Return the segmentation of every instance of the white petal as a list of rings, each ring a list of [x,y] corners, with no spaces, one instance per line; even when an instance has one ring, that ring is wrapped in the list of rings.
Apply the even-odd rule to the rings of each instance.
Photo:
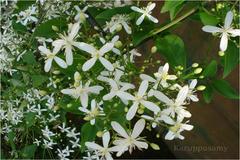
[[[168,73],[169,68],[169,64],[167,62],[163,67],[162,71],[164,72],[162,73]]]
[[[80,27],[79,23],[75,23],[75,25],[74,23],[71,29],[71,31],[69,35],[69,38],[73,40],[76,35],[77,35],[80,28]]]
[[[109,28],[110,33],[113,33],[116,29],[118,25],[118,23],[114,24],[111,28]]]
[[[86,142],[85,145],[89,148],[93,149],[94,150],[101,150],[103,147],[93,142]]]
[[[91,111],[93,111],[96,107],[96,100],[94,98],[91,102]]]
[[[182,127],[184,129],[189,131],[193,129],[193,126],[188,124],[182,124],[181,128]]]
[[[116,82],[117,81],[112,80],[114,79],[109,79],[108,81],[110,85],[112,88],[112,89],[117,90],[118,90],[118,86]]]
[[[193,79],[195,80],[192,80],[189,86],[190,89],[194,89],[197,84],[197,79]]]
[[[134,126],[131,136],[131,137],[135,139],[136,138],[140,135],[143,130],[145,126],[145,120],[143,119],[139,119],[141,120],[138,120]]]
[[[150,110],[156,113],[160,111],[160,109],[157,105],[152,102],[148,101],[141,101],[142,106],[143,105]]]
[[[68,65],[72,65],[73,63],[73,57],[72,48],[70,47],[66,47],[66,51],[65,49],[66,55],[66,62]]]
[[[128,138],[128,135],[124,128],[117,122],[113,121],[112,123],[111,121],[111,125],[113,129],[114,130],[121,136],[125,138]]]
[[[118,41],[119,40],[119,36],[117,35],[113,37],[111,42],[114,43]]]
[[[176,80],[177,78],[177,76],[173,75],[167,75],[167,79],[170,80]]]
[[[158,23],[158,19],[157,19],[154,17],[148,14],[147,16],[152,22],[157,23]]]
[[[136,22],[136,25],[140,25],[143,21],[145,17],[145,15],[141,15]]]
[[[224,28],[227,29],[230,27],[233,19],[233,12],[229,11],[226,15],[224,23]]]
[[[122,99],[129,100],[133,100],[134,98],[132,95],[126,92],[120,91],[118,91],[117,94],[117,96],[121,98]]]
[[[65,44],[65,41],[61,39],[59,39],[52,42],[52,44],[53,46],[59,49]]]
[[[198,102],[199,100],[196,95],[191,95],[189,98],[194,102]]]
[[[121,53],[119,49],[115,48],[112,49],[112,50],[115,54],[120,55],[121,55]]]
[[[102,55],[103,55],[111,50],[112,50],[112,49],[114,45],[113,43],[106,43],[99,51],[101,56]]]
[[[168,140],[173,140],[175,136],[173,132],[171,131],[170,131],[165,135],[165,139]]]
[[[150,82],[155,82],[156,80],[150,76],[145,74],[140,74],[140,78],[143,80],[146,80]]]
[[[173,119],[166,115],[162,115],[161,117],[161,121],[162,120],[167,124],[173,125],[175,122],[174,123]]]
[[[146,142],[136,141],[134,143],[140,150],[142,148],[147,149],[148,148],[148,144]]]
[[[110,139],[110,133],[109,132],[105,132],[103,135],[102,139],[103,141],[103,146],[106,148],[108,148],[108,146]]]
[[[103,96],[103,100],[106,100],[104,101],[112,99],[116,94],[113,92],[111,92]]]
[[[92,54],[96,52],[97,50],[92,46],[88,44],[83,42],[78,42],[80,43],[76,43],[76,47],[77,47],[82,50],[88,53]]]
[[[122,24],[125,30],[128,34],[131,34],[132,33],[132,29],[131,28],[126,22],[122,22]]]
[[[232,37],[239,36],[240,36],[240,29],[234,29],[227,32],[232,34],[231,35]]]
[[[145,80],[141,82],[138,92],[138,96],[142,97],[146,92],[148,88],[148,81]]]
[[[102,89],[103,91],[103,87],[101,86],[92,86],[88,88],[89,92],[96,94],[99,94]]]
[[[183,103],[185,100],[187,96],[189,90],[188,86],[185,86],[181,88],[177,96],[176,101],[178,104],[183,104]]]
[[[65,94],[70,95],[74,94],[75,90],[76,89],[65,89],[61,90],[61,93]]]
[[[152,4],[148,5],[146,10],[149,12],[150,11],[154,9],[156,5],[156,3],[150,3]]]
[[[80,97],[81,105],[86,108],[88,105],[88,94],[84,93],[80,95]]]
[[[226,51],[228,44],[228,38],[227,33],[223,33],[221,39],[220,43],[220,47],[221,51]]]
[[[91,112],[87,109],[83,107],[79,107],[78,109],[82,112],[87,113],[87,114]]]
[[[95,63],[97,59],[98,58],[94,57],[90,59],[83,64],[82,69],[84,71],[88,71],[91,67],[92,69],[92,67]]]
[[[50,69],[52,65],[52,60],[54,59],[47,59],[45,62],[44,70],[45,72],[49,72]]]
[[[171,104],[172,102],[172,100],[171,100],[165,95],[161,92],[159,91],[154,91],[154,96],[159,100],[162,102],[166,103],[167,104]]]
[[[52,52],[50,50],[43,46],[39,46],[38,48],[42,53],[46,54],[50,54]]]
[[[90,120],[90,124],[93,125],[95,124],[95,119],[91,119],[93,120]]]
[[[113,160],[113,159],[110,153],[108,151],[105,155],[106,160]]]
[[[206,32],[213,33],[222,32],[222,29],[214,26],[212,26],[207,25],[203,27],[202,30]]]
[[[114,70],[114,68],[112,64],[106,59],[102,57],[99,57],[99,59],[102,64],[107,70],[112,71]]]
[[[133,104],[128,111],[126,117],[127,121],[128,120],[134,119],[133,118],[135,115],[137,111],[139,103],[138,102],[134,102]]]
[[[54,59],[57,64],[61,67],[63,68],[67,68],[67,63],[66,65],[65,61],[60,58],[55,56]]]
[[[132,10],[137,12],[144,13],[144,10],[141,9],[135,6],[132,6],[131,8]]]

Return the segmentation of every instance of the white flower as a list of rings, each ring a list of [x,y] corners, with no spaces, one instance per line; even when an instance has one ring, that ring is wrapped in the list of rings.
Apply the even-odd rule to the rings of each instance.
[[[228,42],[228,38],[231,37],[240,36],[240,29],[233,29],[231,25],[233,18],[233,14],[230,10],[225,17],[224,26],[220,28],[219,27],[207,25],[202,28],[203,31],[211,33],[221,33],[221,37],[220,46],[221,51],[226,51],[227,49]]]
[[[61,39],[58,39],[52,42],[52,45],[58,49],[64,48],[65,49],[66,61],[68,65],[72,65],[73,61],[73,53],[72,53],[74,49],[73,46],[80,48],[79,47],[80,43],[75,41],[76,38],[80,27],[79,23],[74,23],[76,24],[69,24],[68,29],[68,35],[64,34],[59,34],[59,35]]]
[[[125,98],[129,99],[127,100],[132,100],[133,102],[133,104],[128,111],[126,117],[127,120],[131,120],[134,117],[139,106],[141,104],[150,110],[154,112],[159,112],[160,110],[160,109],[157,105],[152,102],[146,100],[145,94],[148,88],[148,81],[142,81],[142,83],[140,85],[138,92],[135,96],[135,97],[129,95],[126,97]]]
[[[112,155],[111,157],[111,152],[115,152],[119,151],[119,148],[121,148],[117,146],[111,147],[109,149],[110,134],[109,132],[105,132],[102,137],[103,145],[104,146],[99,146],[101,145],[94,143],[96,142],[86,142],[85,145],[89,148],[97,151],[97,153],[101,155],[101,156],[107,160],[113,160]]]
[[[45,136],[43,137],[45,137],[49,140],[51,140],[51,137],[56,135],[56,134],[49,130],[48,126],[46,126],[44,127],[46,128],[41,130],[43,135]]]
[[[178,138],[182,140],[184,139],[184,136],[180,135],[181,132],[185,130],[189,131],[193,129],[193,126],[185,123],[188,123],[188,121],[184,123],[182,123],[183,117],[179,117],[181,118],[177,118],[177,120],[174,125],[175,126],[172,126],[170,127],[168,132],[165,136],[165,139],[168,140],[173,140],[174,138]]]
[[[149,3],[147,7],[142,9],[139,8],[135,6],[132,6],[131,9],[137,12],[142,13],[142,14],[138,19],[136,22],[136,25],[140,25],[143,21],[145,17],[148,17],[148,19],[155,23],[158,23],[158,19],[157,19],[152,16],[151,15],[153,9],[155,8],[156,4],[157,3]]]
[[[84,120],[90,120],[90,124],[93,125],[95,124],[95,118],[100,115],[104,115],[103,109],[102,109],[98,103],[97,104],[95,99],[94,98],[91,102],[91,110],[86,109],[88,108],[83,107],[79,107],[78,109],[83,112],[87,114],[85,118],[84,116]]]
[[[41,52],[42,53],[46,56],[45,64],[44,68],[45,72],[49,72],[50,68],[51,69],[53,59],[60,67],[64,68],[67,68],[67,64],[60,58],[55,55],[58,53],[59,49],[55,48],[54,48],[52,53],[50,50],[43,46],[39,46],[38,48]]]
[[[56,143],[51,140],[49,140],[43,139],[43,143],[45,143],[43,145],[44,147],[49,149],[53,149],[52,146],[58,144]]]
[[[23,11],[22,10],[19,14],[19,18],[21,18],[16,22],[21,22],[22,25],[26,26],[28,22],[37,22],[38,20],[37,18],[32,15],[36,15],[36,7],[32,6],[30,6],[27,10]]]
[[[132,49],[129,53],[130,53],[130,62],[134,62],[134,60],[135,56],[139,56],[138,57],[142,56],[136,49]]]
[[[72,148],[80,148],[82,146],[79,144],[79,140],[81,139],[78,138],[74,140],[75,141],[70,140],[71,145],[72,143]]]
[[[37,145],[38,146],[39,146],[41,141],[39,141],[39,140],[35,138],[35,141],[33,143]]]
[[[189,88],[187,87],[189,86],[185,86],[181,88],[178,94],[176,99],[174,100],[169,99],[168,97],[161,92],[159,91],[154,91],[154,96],[161,101],[165,103],[165,104],[168,108],[161,111],[168,115],[171,115],[174,119],[176,112],[178,117],[191,117],[191,113],[188,111],[184,109],[187,107],[184,107],[185,103],[184,101],[186,100]]]
[[[119,36],[117,35],[113,37],[111,41],[111,42],[108,43],[112,43],[114,46],[115,44],[119,39]],[[114,47],[113,46],[112,51],[118,55],[120,55],[121,54],[119,49],[118,49]],[[100,41],[104,44],[106,43],[105,39],[101,38],[100,37]]]
[[[67,132],[67,133],[71,131],[69,131],[70,127],[68,127],[66,129],[66,125],[63,121],[62,127],[60,126],[57,127],[62,131],[60,132]]]
[[[70,131],[68,131],[66,136],[70,138],[78,139],[77,138],[77,136],[81,134],[77,132],[75,133],[76,128],[74,128]]]
[[[117,30],[121,30],[122,26],[128,34],[131,34],[132,33],[132,29],[131,28],[128,24],[128,23],[130,20],[129,16],[127,15],[122,15],[116,14],[118,15],[115,15],[112,17],[110,22],[106,22],[106,27],[105,25],[104,31],[107,31],[109,28],[110,33],[114,33]]]
[[[80,99],[82,106],[86,108],[88,104],[88,96],[90,93],[99,94],[102,89],[103,91],[103,87],[99,86],[95,85],[97,86],[89,86],[90,84],[89,80],[84,86],[81,81],[79,86],[74,88],[66,89],[61,90],[62,93],[65,94],[69,95],[76,99],[80,98]]]
[[[85,12],[87,11],[88,7],[89,6],[86,6],[82,9],[81,9],[77,6],[75,5],[74,7],[77,11],[78,12],[76,16],[74,18],[75,21],[82,23],[84,20],[85,22],[85,19],[89,17]]]
[[[163,66],[159,67],[158,72],[154,73],[155,79],[150,76],[145,74],[141,74],[140,77],[142,80],[146,80],[150,82],[154,83],[153,89],[155,89],[155,91],[160,83],[164,88],[168,86],[167,80],[175,80],[178,78],[174,75],[170,75],[168,74],[169,68],[169,64],[167,63]]]
[[[193,89],[195,88],[197,84],[197,80],[195,79],[193,80],[192,80],[189,86],[189,90],[187,95],[187,99],[192,100],[194,102],[196,102],[200,100],[196,97],[198,96],[194,94],[195,90]]]
[[[129,150],[130,154],[135,147],[137,147],[140,151],[142,148],[146,149],[148,148],[148,144],[146,142],[142,141],[144,139],[140,137],[139,136],[143,130],[145,126],[145,120],[143,119],[139,119],[134,126],[133,130],[132,132],[128,134],[122,126],[117,122],[111,122],[111,125],[114,131],[115,130],[122,138],[119,137],[113,142],[115,145],[120,147],[120,149],[117,154],[117,156],[121,156],[125,151]]]
[[[114,68],[112,64],[106,59],[103,57],[105,53],[106,53],[112,50],[113,46],[113,44],[111,43],[107,43],[102,47],[99,50],[92,46],[86,43],[84,43],[82,42],[80,46],[79,46],[81,50],[82,50],[90,54],[92,58],[87,61],[83,64],[82,70],[85,71],[89,71],[87,70],[91,69],[98,59],[107,70],[112,71],[114,70]]]
[[[70,160],[66,157],[70,156],[70,153],[74,152],[74,150],[69,149],[68,145],[64,150],[57,149],[59,158],[62,160]]]

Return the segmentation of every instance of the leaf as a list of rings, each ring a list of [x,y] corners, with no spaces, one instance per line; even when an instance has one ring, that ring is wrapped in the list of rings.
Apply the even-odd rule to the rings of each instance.
[[[203,98],[206,103],[210,103],[213,97],[213,88],[209,85],[207,86],[206,87],[206,88],[203,92]]]
[[[96,125],[92,125],[88,122],[84,124],[81,129],[81,148],[83,152],[85,147],[85,142],[90,142],[94,140],[96,136],[97,130],[98,129],[94,126]]]
[[[33,34],[36,37],[41,37],[50,38],[57,37],[57,32],[53,31],[52,28],[53,25],[57,27],[61,31],[67,28],[67,23],[65,18],[61,17],[59,18],[57,18],[49,20],[43,23],[36,28]]]
[[[80,108],[81,104],[78,99],[76,100],[67,95],[63,95],[63,96],[60,101],[59,104],[59,106],[65,110],[65,111],[70,112],[74,114],[81,114],[83,113],[79,111],[78,108],[79,106]]]
[[[216,25],[220,22],[219,21],[216,16],[212,15],[209,14],[205,12],[201,12],[200,14],[199,12],[199,16],[201,20],[204,25]]]
[[[205,69],[204,68],[203,75],[206,77],[214,77],[216,75],[217,69],[217,62],[214,60],[212,60],[210,64],[209,63]]]
[[[17,23],[16,20],[12,20],[12,27],[14,31],[20,34],[24,34],[24,33],[28,32],[27,27],[21,24],[22,23]]]
[[[30,1],[22,0],[18,0],[16,4],[16,10],[13,12],[18,13],[21,11],[28,9],[28,7],[35,3],[35,1]]]
[[[14,132],[12,131],[11,130],[8,134],[8,137],[10,145],[12,149],[12,150],[16,150],[16,147],[14,141],[15,136],[16,136]]]
[[[239,62],[239,51],[235,44],[233,42],[229,41],[228,47],[226,51],[225,50],[224,63],[224,67],[223,78],[227,77],[236,66]]]
[[[36,64],[35,56],[34,56],[33,52],[29,51],[25,53],[22,57],[23,61],[28,64],[31,65]]]
[[[155,42],[156,45],[158,50],[167,60],[172,66],[176,66],[180,65],[184,67],[186,66],[186,53],[184,45],[184,43],[181,38],[176,35],[174,35],[170,34],[163,37],[158,37]]]
[[[30,112],[26,114],[25,117],[26,124],[28,128],[34,125],[36,120],[35,117],[36,114],[34,113]]]
[[[39,75],[34,75],[30,78],[32,78],[33,86],[34,87],[38,87],[39,86],[48,80],[48,77],[47,76]]]
[[[239,99],[239,95],[231,86],[227,81],[223,80],[216,80],[214,81],[213,81],[212,85],[216,91],[220,92],[219,93],[227,98],[234,99]]]
[[[185,0],[180,0],[176,1],[165,1],[163,6],[161,10],[161,13],[169,12],[170,14],[170,19],[173,20],[177,14],[182,8]]]
[[[24,87],[25,86],[24,83],[17,79],[10,79],[11,84],[15,87]]]
[[[29,145],[25,146],[22,150],[22,154],[23,158],[28,158],[29,159],[34,157],[37,147],[36,145]]]

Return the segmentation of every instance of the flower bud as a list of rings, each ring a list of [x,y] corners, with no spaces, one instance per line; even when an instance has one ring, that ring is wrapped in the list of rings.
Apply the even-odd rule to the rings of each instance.
[[[122,25],[120,24],[118,24],[116,28],[117,33],[118,32],[122,30]]]
[[[141,109],[138,109],[137,113],[139,114],[143,114],[144,113],[144,109],[140,108]]]
[[[114,43],[116,44],[114,44],[116,48],[121,48],[122,46],[122,42],[118,40],[118,41]]]
[[[151,53],[156,53],[157,51],[157,47],[155,46],[154,45],[151,49]]]
[[[67,103],[67,108],[73,107],[72,106],[72,104],[70,102],[68,105]]]
[[[198,77],[201,79],[206,78],[202,75]]]
[[[124,110],[126,112],[128,112],[128,107],[125,107]]]
[[[77,82],[81,80],[81,76],[79,72],[75,72],[74,74],[74,78],[75,82]]]
[[[52,30],[56,32],[59,31],[58,27],[54,25],[52,25]]]
[[[197,89],[198,91],[202,91],[206,89],[206,86],[202,85],[198,86]]]
[[[218,55],[222,57],[223,56],[225,55],[225,52],[221,51],[220,52],[219,50]]]
[[[150,143],[150,146],[155,150],[160,150],[160,149],[159,145],[158,145],[154,143]]]
[[[160,138],[160,134],[156,134],[156,138]]]
[[[57,74],[56,75],[60,74],[60,71],[58,70],[53,71],[53,74]]]
[[[96,135],[98,136],[96,137],[102,137],[103,133],[102,131],[98,131]]]
[[[47,94],[47,92],[43,90],[40,90],[39,93],[42,97],[43,96]]]
[[[194,68],[198,67],[200,65],[197,63],[193,63],[192,66]]]
[[[200,74],[202,72],[202,68],[197,68],[194,70],[194,74]]]

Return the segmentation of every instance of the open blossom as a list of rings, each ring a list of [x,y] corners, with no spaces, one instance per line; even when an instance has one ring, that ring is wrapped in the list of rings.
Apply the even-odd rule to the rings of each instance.
[[[119,36],[117,35],[113,37],[112,40],[108,43],[112,43],[114,46],[115,44],[119,39]],[[120,55],[121,54],[119,49],[118,49],[114,47],[113,46],[112,51],[118,55]],[[104,44],[106,43],[105,39],[101,38],[100,37],[100,41]]]
[[[98,59],[107,70],[112,71],[114,70],[114,68],[112,64],[106,59],[103,57],[105,53],[106,53],[112,50],[113,46],[113,44],[111,43],[107,43],[102,47],[99,50],[92,46],[86,43],[81,42],[80,49],[90,54],[92,58],[91,58],[83,64],[82,70],[85,71],[89,71],[87,70],[91,69]]]
[[[176,99],[174,100],[169,99],[168,97],[161,92],[159,91],[154,91],[154,96],[162,102],[166,103],[164,104],[169,108],[163,109],[165,110],[161,111],[168,115],[171,115],[174,119],[176,113],[178,117],[187,117],[187,118],[191,117],[191,113],[188,111],[184,109],[187,108],[182,105],[185,105],[185,101],[187,97],[188,91],[189,90],[188,86],[185,86],[181,88],[178,94]]]
[[[19,18],[17,22],[19,22],[23,25],[26,26],[28,22],[36,22],[39,20],[34,16],[32,15],[36,15],[36,7],[34,6],[30,6],[27,10],[23,11],[20,12],[18,16],[19,16]]]
[[[99,94],[102,89],[103,91],[103,87],[101,86],[95,85],[97,86],[89,86],[90,84],[89,80],[85,85],[80,82],[79,86],[72,88],[64,89],[60,91],[64,94],[65,94],[69,95],[76,99],[80,98],[80,99],[82,106],[86,108],[88,104],[88,96],[90,93]]]
[[[81,9],[77,6],[75,5],[74,7],[77,11],[77,13],[75,17],[74,16],[74,20],[80,23],[83,23],[81,22],[85,21],[85,19],[89,17],[85,12],[87,11],[88,7],[89,6],[86,6],[82,9]]]
[[[96,142],[86,142],[85,144],[89,149],[96,150],[99,155],[103,158],[105,158],[107,160],[113,160],[112,155],[111,157],[111,152],[115,152],[119,151],[119,148],[121,148],[117,146],[111,147],[109,147],[110,135],[110,133],[109,132],[105,132],[102,137],[103,145],[104,146],[99,146],[101,145],[94,143]]]
[[[93,125],[95,124],[95,119],[96,117],[101,115],[105,115],[102,108],[100,106],[96,101],[94,98],[91,102],[91,108],[90,110],[84,107],[79,107],[78,109],[86,114],[85,118],[84,116],[84,120],[85,120],[89,121],[90,119],[90,124]]]
[[[168,86],[168,85],[167,81],[170,80],[176,80],[177,78],[178,77],[174,75],[170,75],[168,74],[169,68],[169,64],[167,63],[163,66],[159,67],[158,72],[154,73],[155,79],[154,78],[150,76],[145,74],[141,74],[140,77],[142,80],[146,80],[150,82],[154,83],[153,89],[157,89],[158,85],[161,84],[164,88]]]
[[[189,86],[189,90],[187,95],[187,99],[192,100],[194,102],[200,101],[199,100],[198,98],[197,95],[194,94],[195,90],[194,90],[197,84],[197,80],[195,79],[193,80],[192,80]]]
[[[67,68],[67,63],[66,65],[65,61],[55,55],[57,54],[59,50],[58,48],[54,48],[52,52],[50,50],[43,46],[39,46],[38,48],[41,52],[41,53],[45,55],[45,64],[44,68],[45,72],[48,72],[51,68],[53,59],[60,67],[64,68]]]
[[[129,95],[125,97],[126,99],[134,101],[133,102],[133,104],[128,111],[126,117],[127,120],[129,120],[133,119],[135,115],[140,104],[142,104],[144,106],[148,109],[154,112],[159,112],[160,110],[160,109],[157,105],[152,102],[148,101],[147,100],[145,95],[148,88],[148,81],[142,81],[142,83],[141,83],[139,88],[138,91],[135,96]]]
[[[221,35],[220,47],[221,51],[226,51],[227,49],[228,43],[228,39],[229,37],[233,37],[240,36],[240,29],[233,29],[231,25],[233,18],[233,12],[231,11],[229,11],[226,16],[225,18],[224,25],[224,26],[220,28],[219,27],[207,25],[202,28],[203,31],[213,33],[220,33]]]
[[[130,17],[127,15],[122,15],[116,14],[118,15],[115,15],[112,17],[110,22],[106,22],[106,27],[105,25],[104,31],[105,31],[109,30],[111,34],[112,33],[113,33],[117,30],[121,30],[122,28],[123,27],[128,34],[131,34],[132,33],[132,29],[131,28],[128,24],[130,20]]]
[[[148,144],[142,140],[144,139],[140,137],[139,136],[145,127],[145,120],[143,119],[139,119],[134,126],[133,130],[132,132],[128,134],[122,126],[117,122],[111,122],[111,125],[114,131],[115,131],[122,137],[117,137],[117,139],[113,142],[115,145],[120,147],[120,149],[117,154],[117,156],[121,156],[125,151],[129,150],[130,154],[135,147],[137,147],[140,151],[143,147],[143,149],[147,149],[148,148]]]
[[[157,3],[149,3],[147,7],[142,9],[139,8],[135,6],[132,6],[131,9],[142,14],[138,19],[136,22],[136,25],[140,25],[143,21],[145,17],[148,17],[148,19],[155,23],[158,23],[158,19],[157,19],[151,15],[153,9],[155,8],[156,4]]]
[[[73,61],[73,54],[74,46],[79,48],[79,42],[76,42],[75,39],[77,36],[78,32],[80,28],[79,22],[74,24],[70,24],[68,30],[68,35],[64,34],[59,34],[59,35],[61,39],[58,39],[52,42],[52,45],[57,48],[64,48],[65,50],[66,61],[68,65],[72,65]]]
[[[184,139],[184,135],[183,137],[180,133],[185,130],[189,131],[193,129],[193,126],[185,123],[188,123],[188,121],[184,123],[182,123],[183,119],[183,117],[178,117],[177,120],[173,126],[169,127],[169,131],[168,132],[165,136],[165,139],[168,140],[173,140],[174,138],[178,138],[182,140]]]

